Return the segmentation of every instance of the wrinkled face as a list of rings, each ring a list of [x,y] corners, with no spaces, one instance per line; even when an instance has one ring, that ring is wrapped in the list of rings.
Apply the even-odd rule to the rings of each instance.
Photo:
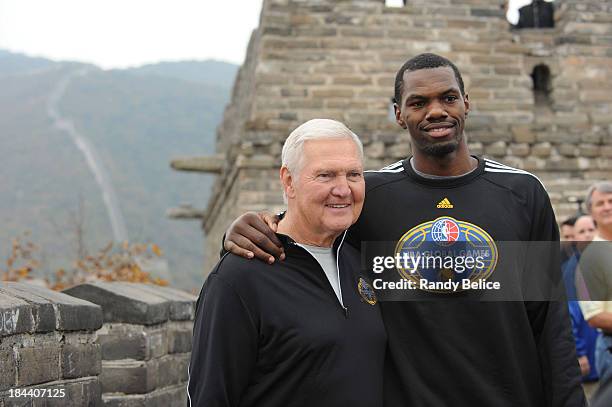
[[[464,124],[469,108],[468,95],[462,96],[454,72],[450,66],[428,69],[423,69],[404,73],[404,78],[401,101],[395,106],[396,122],[402,127],[409,130],[413,142],[414,154],[422,154],[428,156],[443,157],[457,150],[463,138]]]
[[[300,224],[310,229],[311,233],[319,235],[338,235],[345,230],[357,220],[362,210],[365,193],[365,184],[363,174],[363,164],[356,144],[351,139],[343,138],[341,139],[307,140],[304,144],[301,160],[301,167],[295,177],[285,184],[285,190],[289,200],[290,208],[296,211],[295,215],[301,219]]]
[[[570,241],[574,240],[574,227],[570,225],[562,225],[560,230],[561,238],[562,241]]]
[[[597,228],[612,231],[612,193],[605,193],[595,190],[592,195],[591,200],[592,204],[591,209],[591,215],[593,219],[597,224]]]
[[[588,242],[592,241],[596,233],[595,225],[591,216],[582,216],[576,220],[574,227],[574,240],[582,242]]]

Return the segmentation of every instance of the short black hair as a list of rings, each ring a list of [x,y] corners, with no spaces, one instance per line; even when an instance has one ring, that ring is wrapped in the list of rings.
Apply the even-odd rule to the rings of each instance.
[[[567,219],[561,223],[561,226],[574,226],[575,223],[578,218],[579,217],[583,215],[578,216],[577,214],[577,216],[573,216]]]
[[[464,83],[460,71],[453,62],[441,56],[431,53],[423,53],[412,58],[403,64],[403,65],[397,73],[395,80],[395,87],[394,102],[398,105],[400,104],[403,85],[403,79],[405,71],[415,71],[423,69],[431,69],[441,67],[449,67],[453,69],[454,73],[462,95],[465,95]]]

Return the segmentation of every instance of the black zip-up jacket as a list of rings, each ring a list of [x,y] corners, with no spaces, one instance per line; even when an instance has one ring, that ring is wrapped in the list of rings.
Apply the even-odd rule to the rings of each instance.
[[[188,388],[190,406],[207,407],[287,407],[291,406],[318,407],[382,407],[383,367],[386,344],[386,336],[379,309],[369,290],[364,289],[365,276],[360,275],[360,253],[350,245],[342,244],[344,233],[334,244],[339,270],[343,307],[339,301],[321,267],[311,254],[284,235],[278,235],[285,248],[286,260],[270,265],[257,260],[248,260],[227,253],[209,276],[202,289],[197,304]]]

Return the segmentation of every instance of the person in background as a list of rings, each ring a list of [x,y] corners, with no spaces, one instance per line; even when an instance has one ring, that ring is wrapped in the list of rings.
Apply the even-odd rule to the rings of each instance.
[[[612,248],[610,242],[612,238],[612,182],[608,181],[595,183],[588,191],[586,201],[587,209],[595,222],[596,232],[591,244],[583,251],[579,263],[578,284],[585,289],[579,292],[581,309],[585,318],[589,325],[600,330],[601,334],[597,340],[595,355],[596,368],[600,379],[600,387],[612,386]]]
[[[576,250],[574,243],[574,225],[576,220],[578,216],[572,216],[561,223],[560,228],[561,253],[561,257],[560,261],[563,269],[566,262],[575,254]]]
[[[579,304],[576,297],[577,296],[575,286],[576,270],[582,252],[594,238],[596,232],[594,222],[591,216],[584,215],[579,217],[575,220],[573,230],[575,245],[575,253],[562,267],[564,280],[568,295],[568,303],[573,333],[576,344],[576,351],[582,375],[583,386],[586,395],[589,400],[596,390],[599,378],[595,364],[595,348],[599,332],[594,328],[590,327],[584,318]]]
[[[560,240],[563,241],[573,241],[574,239],[574,225],[576,220],[575,216],[567,219],[561,223],[560,230]]]

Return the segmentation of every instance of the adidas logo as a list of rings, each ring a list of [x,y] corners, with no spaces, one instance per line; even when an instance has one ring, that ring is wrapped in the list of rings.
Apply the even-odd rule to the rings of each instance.
[[[451,209],[454,207],[452,203],[447,199],[449,198],[445,198],[437,204],[437,208],[442,209]]]

